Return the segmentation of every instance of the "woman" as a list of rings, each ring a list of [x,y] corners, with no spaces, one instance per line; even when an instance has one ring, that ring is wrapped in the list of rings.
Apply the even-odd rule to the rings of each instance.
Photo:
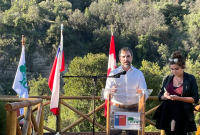
[[[156,111],[154,118],[157,119],[156,124],[156,128],[165,130],[166,135],[186,135],[188,131],[189,132],[197,131],[196,126],[194,120],[193,105],[191,104],[196,103],[198,103],[199,99],[197,82],[194,76],[190,74],[184,72],[185,66],[185,59],[181,54],[180,52],[174,52],[169,60],[169,63],[172,75],[170,75],[166,76],[163,80],[162,86],[159,94],[158,97],[160,101],[163,101]]]

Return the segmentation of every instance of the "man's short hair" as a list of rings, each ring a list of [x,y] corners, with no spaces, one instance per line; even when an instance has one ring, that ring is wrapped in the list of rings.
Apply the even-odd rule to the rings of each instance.
[[[119,50],[119,54],[118,55],[120,59],[121,53],[123,51],[128,51],[132,54],[130,55],[133,56],[133,54],[132,50],[128,47],[124,47]]]

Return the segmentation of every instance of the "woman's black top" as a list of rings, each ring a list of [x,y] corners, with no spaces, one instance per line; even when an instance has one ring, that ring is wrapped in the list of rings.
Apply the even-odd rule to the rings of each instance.
[[[197,130],[196,127],[194,120],[190,121],[187,115],[183,105],[183,102],[179,101],[168,100],[164,100],[162,105],[157,110],[157,114],[156,128],[165,130],[166,131],[192,132]],[[181,96],[181,95],[183,91],[183,85],[176,87],[173,86],[173,78],[166,88],[167,92],[171,95],[174,95]]]

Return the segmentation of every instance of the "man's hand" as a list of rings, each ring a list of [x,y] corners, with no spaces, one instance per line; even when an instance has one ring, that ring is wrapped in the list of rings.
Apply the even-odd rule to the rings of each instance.
[[[116,88],[118,88],[116,86],[112,86],[111,90],[111,94],[112,94],[116,92]]]
[[[141,94],[142,93],[142,89],[137,89],[136,92],[137,94]]]

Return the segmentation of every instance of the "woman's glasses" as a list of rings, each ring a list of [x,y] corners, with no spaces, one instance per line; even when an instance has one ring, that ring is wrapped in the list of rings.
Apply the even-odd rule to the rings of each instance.
[[[173,59],[171,58],[168,60],[171,62],[177,63],[178,62],[178,58]]]

